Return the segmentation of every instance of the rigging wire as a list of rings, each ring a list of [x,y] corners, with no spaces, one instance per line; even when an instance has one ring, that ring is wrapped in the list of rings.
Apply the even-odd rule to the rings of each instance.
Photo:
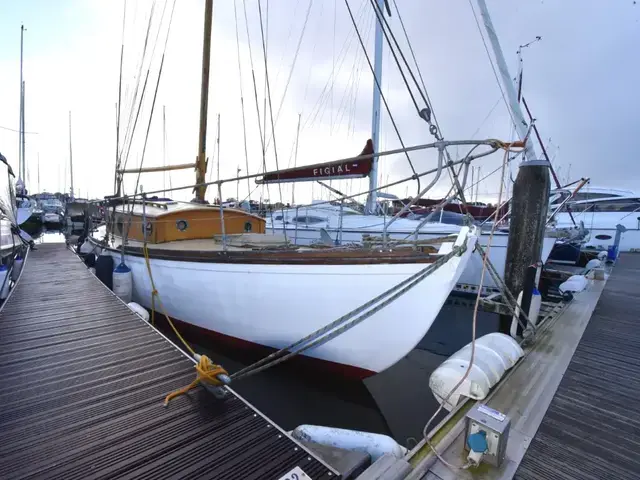
[[[457,466],[452,464],[445,460],[432,443],[429,437],[429,427],[452,395],[468,377],[473,367],[476,347],[476,333],[477,319],[481,297],[482,289],[490,251],[492,246],[494,233],[498,222],[494,221],[492,225],[488,240],[485,254],[483,260],[480,280],[478,288],[473,312],[472,323],[472,338],[469,364],[464,374],[455,386],[453,387],[435,412],[425,425],[423,429],[423,437],[430,448],[434,453],[438,459],[453,471],[469,468],[472,464],[468,463],[462,466]],[[500,178],[504,178],[505,168],[508,161],[509,152],[509,148],[505,148],[504,158],[501,166],[503,170]],[[500,205],[503,189],[503,182],[501,181],[498,201],[498,205]],[[494,213],[497,219],[499,209],[496,209]]]
[[[114,191],[118,193],[120,184],[119,177],[117,172],[120,167],[120,144],[119,146],[120,138],[120,121],[121,113],[122,91],[122,77],[124,53],[126,17],[126,10],[127,2],[124,0],[121,41],[121,50],[119,70],[118,93],[118,98],[116,122],[116,165],[114,183]]]
[[[472,11],[476,25],[480,34],[485,50],[489,59],[492,70],[497,83],[499,88],[504,102],[510,117],[513,123],[514,127],[516,127],[517,123],[514,117],[506,97],[506,95],[495,66],[494,61],[491,55],[481,26],[474,7],[472,1],[473,0],[468,0],[468,2]]]
[[[265,39],[265,37],[262,19],[262,14],[261,1],[259,0],[258,3],[258,10],[260,18],[260,26],[264,60],[265,75],[266,97],[268,99],[268,103],[273,143],[274,155],[276,170],[279,170],[278,155],[275,134],[275,129],[272,106],[271,94],[268,69],[267,54],[267,49],[268,45]],[[281,183],[278,183],[278,191],[279,191],[282,214],[284,215],[284,210],[282,204],[282,187]],[[282,230],[284,235],[286,241],[286,230]],[[268,27],[268,10],[267,12],[267,29]],[[266,118],[266,106],[265,108],[265,120]],[[267,2],[267,9],[268,7],[268,0]]]
[[[344,0],[346,6],[357,36],[370,69],[374,77],[375,82],[380,94],[382,100],[389,116],[391,122],[402,148],[413,173],[413,177],[416,179],[418,186],[418,192],[422,191],[421,190],[419,177],[410,158],[399,130],[388,104],[385,95],[383,94],[379,79],[375,76],[375,71],[368,54],[361,35],[359,31],[350,6],[348,0]]]
[[[149,37],[153,19],[153,14],[156,2],[154,1],[151,7],[144,43],[143,50],[137,76],[135,78],[137,79],[135,89],[133,93],[125,137],[122,145],[122,149],[119,156],[121,159],[124,152],[125,146],[129,145],[123,166],[124,169],[126,167],[129,155],[132,138],[137,124],[142,103],[146,89],[147,82],[149,75],[149,69],[147,70],[139,105],[134,120],[134,112],[137,101],[144,62],[146,57]]]
[[[314,1],[310,0],[306,11],[305,18],[301,33],[298,40],[293,60],[280,102],[275,118],[275,124],[277,124],[279,119],[286,95],[289,87],[299,54],[301,46],[305,33],[310,15],[310,13],[313,2]],[[275,140],[271,136],[267,142],[266,148],[268,149],[272,140]],[[276,82],[277,84],[277,77]]]
[[[163,69],[166,51],[170,34],[171,26],[176,3],[176,0],[174,0],[169,20],[165,41],[164,48],[161,59],[152,103],[144,142],[141,157],[138,174],[137,173],[136,184],[134,190],[135,193],[138,188],[141,175],[141,170],[144,162],[147,145],[156,101]],[[133,202],[130,209],[133,210]]]
[[[256,107],[258,128],[261,142],[262,162],[263,173],[267,173],[266,158],[265,138],[263,131],[261,120],[256,78],[252,52],[251,41],[247,11],[246,2],[243,2],[243,9],[248,45],[252,79],[254,98]],[[267,195],[270,197],[270,189],[269,184],[266,184]],[[262,24],[262,18],[260,18],[261,26]],[[259,5],[261,0],[258,0]]]
[[[233,2],[234,8],[235,31],[237,51],[238,67],[239,76],[240,96],[241,111],[243,131],[243,141],[245,160],[246,172],[249,173],[249,164],[248,155],[247,138],[246,123],[244,102],[242,73],[240,49],[239,34],[238,20],[236,2]],[[247,178],[247,191],[250,198],[251,190],[250,180]]]
[[[302,129],[306,129],[308,125],[313,125],[320,114],[320,118],[322,118],[326,104],[327,91],[331,82],[335,81],[334,77],[330,75],[325,83],[319,96],[304,123]],[[338,55],[339,62],[338,69],[338,74],[339,74],[343,66],[352,43],[355,36],[355,32],[350,30],[344,42]],[[358,20],[361,20],[366,13],[366,9],[364,8],[366,0],[362,4],[358,13]],[[310,83],[308,77],[307,82],[307,88]],[[307,95],[307,90],[305,88],[305,100]]]
[[[405,74],[402,66],[395,51],[394,46],[391,41],[392,38],[395,44],[395,48],[397,48],[413,79],[415,84],[419,87],[408,64],[390,27],[389,23],[377,2],[374,0],[368,0],[374,10],[377,20],[380,24],[382,32],[386,40],[397,67],[417,112],[420,116],[420,109]],[[422,97],[424,102],[427,103],[423,93],[420,91]]]

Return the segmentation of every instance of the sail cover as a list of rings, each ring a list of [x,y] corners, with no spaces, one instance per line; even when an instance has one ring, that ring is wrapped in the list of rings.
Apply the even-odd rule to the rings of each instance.
[[[372,166],[373,145],[371,140],[368,140],[362,152],[356,157],[339,162],[332,162],[316,164],[272,172],[267,173],[257,180],[256,183],[260,184],[310,181],[336,179],[357,178],[369,176]]]

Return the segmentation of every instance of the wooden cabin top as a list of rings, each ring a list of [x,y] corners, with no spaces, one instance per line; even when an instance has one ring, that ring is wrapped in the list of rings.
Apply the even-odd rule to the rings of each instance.
[[[151,244],[165,243],[180,240],[212,239],[216,235],[224,233],[229,235],[254,233],[264,235],[266,222],[264,218],[240,209],[224,207],[222,220],[219,206],[198,204],[186,202],[166,201],[148,201],[143,205],[141,201],[134,204],[119,205],[115,207],[115,234],[119,236],[125,236],[132,240],[144,241],[143,223],[145,223],[147,242]],[[224,231],[222,227],[224,222]]]
[[[142,201],[134,204],[117,205],[115,209],[117,213],[124,213],[128,215],[132,207],[132,214],[136,216],[142,216],[143,214],[149,218],[155,218],[180,213],[187,213],[204,212],[211,213],[214,209],[219,215],[220,205],[207,205],[189,202],[169,201],[147,201],[143,207]],[[245,216],[249,216],[261,221],[265,221],[262,217],[245,211],[245,210],[227,207],[224,207],[225,214],[239,213]]]

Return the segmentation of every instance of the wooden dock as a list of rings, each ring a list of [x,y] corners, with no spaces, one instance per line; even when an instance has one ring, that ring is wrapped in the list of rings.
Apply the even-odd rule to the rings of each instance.
[[[92,275],[77,257],[62,244],[42,244],[28,255],[21,278],[0,312],[0,479],[58,479],[117,478],[143,479],[196,478],[278,479],[298,466],[312,479],[340,479],[338,473],[297,442],[231,390],[224,400],[218,400],[200,387],[163,405],[165,395],[190,383],[195,377],[194,362],[162,335],[130,310]]]
[[[515,478],[525,480],[560,478],[565,479],[614,479],[619,480],[640,478],[640,254],[623,254],[617,263],[543,420],[516,473]]]
[[[590,280],[586,290],[578,294],[558,315],[541,326],[535,344],[525,351],[525,356],[482,403],[507,415],[512,420],[505,460],[498,469],[486,464],[474,469],[454,471],[437,459],[429,447],[422,442],[407,456],[414,469],[409,479],[448,480],[458,479],[481,480],[504,480],[514,478],[521,480],[559,479],[563,480],[640,479],[640,321],[640,254],[622,254],[607,281]],[[462,466],[466,460],[464,449],[464,415],[474,402],[468,401],[457,413],[441,424],[440,431],[434,436],[437,450],[448,463]]]

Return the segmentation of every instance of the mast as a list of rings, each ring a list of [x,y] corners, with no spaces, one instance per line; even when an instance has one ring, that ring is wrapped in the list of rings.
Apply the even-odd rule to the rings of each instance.
[[[74,198],[73,174],[72,149],[72,145],[71,116],[71,111],[69,111],[69,154],[70,176],[70,199],[73,200]]]
[[[23,80],[22,85],[22,89],[21,96],[22,94],[21,103],[21,111],[22,109],[21,118],[21,150],[22,166],[21,177],[23,182],[25,182],[25,191],[26,189],[26,166],[25,143],[25,83]]]
[[[163,155],[163,167],[166,167],[166,114],[165,116],[166,111],[166,107],[167,106],[163,105],[162,115],[163,127],[163,151],[162,149]],[[166,172],[167,171],[163,170],[163,197],[166,197]]]
[[[19,154],[18,177],[24,181],[23,175],[24,153],[24,92],[23,69],[23,47],[24,25],[21,25],[20,46],[20,101],[19,124]]]
[[[196,162],[196,183],[199,184],[205,183],[205,176],[207,167],[206,152],[207,114],[208,100],[209,78],[210,55],[213,0],[206,0],[205,5],[204,28],[202,70],[201,92],[200,115],[198,154]],[[195,187],[196,195],[195,201],[199,203],[205,203],[205,198],[206,186]]]
[[[40,193],[40,177],[39,162],[39,153],[38,151],[37,160],[37,185],[38,193]]]
[[[374,153],[378,153],[379,147],[380,113],[381,115],[380,102],[381,93],[378,85],[381,85],[382,66],[383,36],[381,19],[376,15],[375,45],[374,60],[374,77],[373,94],[372,117],[372,133],[371,137],[373,146]],[[377,206],[377,193],[375,190],[377,187],[378,161],[377,157],[373,157],[371,171],[369,177],[369,194],[367,199],[366,210],[366,214],[375,214]],[[385,7],[385,0],[376,0],[379,10],[383,16]]]
[[[294,168],[298,167],[297,166],[298,149],[299,139],[300,128],[301,118],[301,114],[299,114],[297,129],[296,140],[295,148],[294,161]],[[292,186],[292,201],[291,206],[295,205],[295,182]]]
[[[485,0],[477,0],[481,15],[488,38],[492,47],[500,75],[502,78],[502,85],[505,91],[510,109],[514,120],[516,132],[521,141],[527,137],[528,130],[528,126],[519,103],[517,93],[508,70],[504,55],[487,8]],[[531,141],[527,142],[525,148],[525,158],[527,161],[536,160],[536,153]]]

